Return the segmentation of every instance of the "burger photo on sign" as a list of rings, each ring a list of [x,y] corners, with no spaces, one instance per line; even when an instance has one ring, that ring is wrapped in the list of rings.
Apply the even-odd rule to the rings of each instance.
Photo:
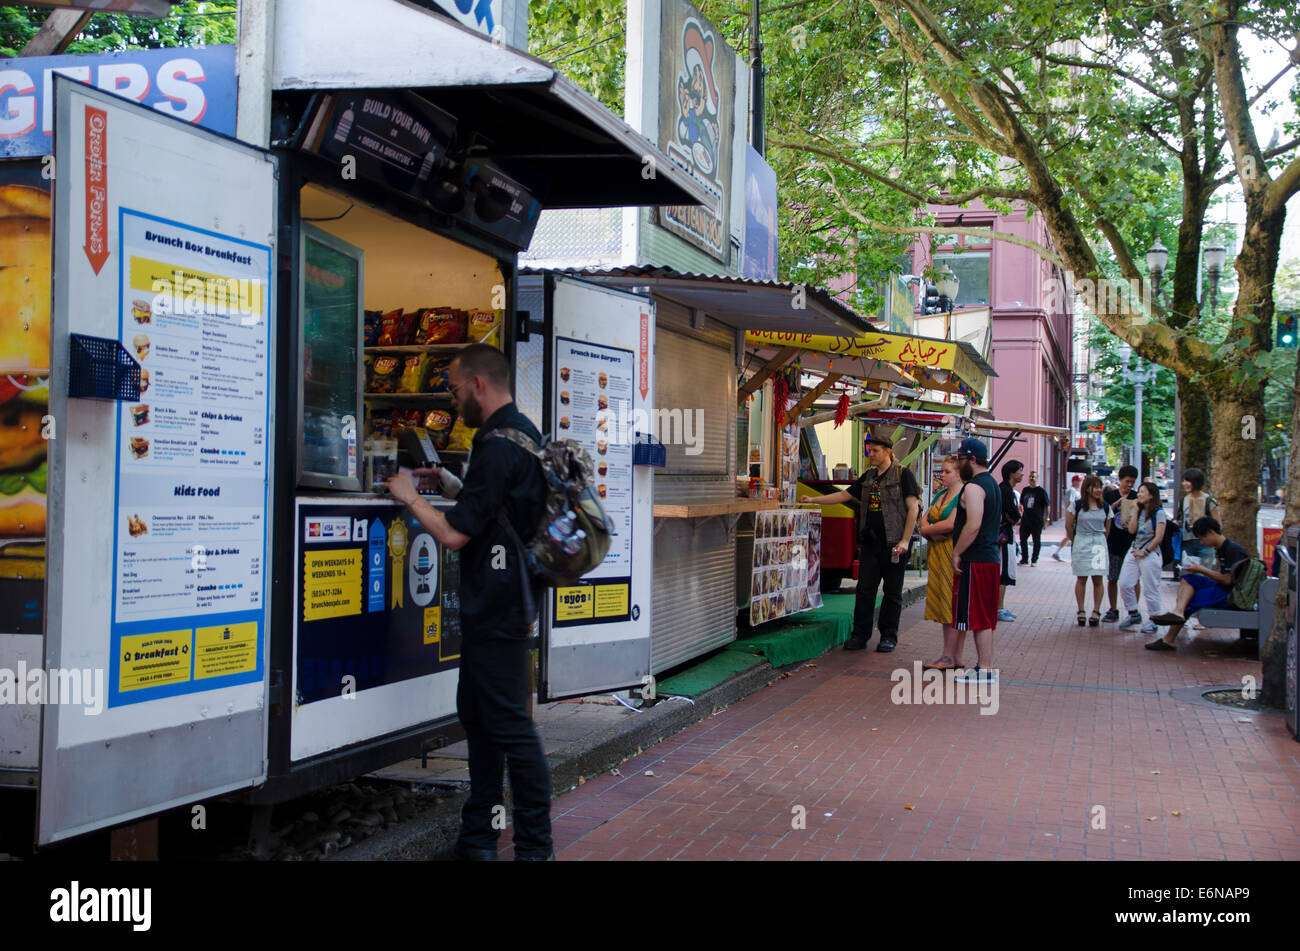
[[[41,186],[21,184],[0,184],[0,537],[41,538],[46,530],[46,474],[47,443],[43,432],[48,403],[50,300],[50,194]]]

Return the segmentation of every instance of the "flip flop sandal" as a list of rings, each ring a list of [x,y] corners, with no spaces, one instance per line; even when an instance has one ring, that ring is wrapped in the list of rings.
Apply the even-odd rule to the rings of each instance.
[[[945,656],[938,659],[938,660],[924,664],[922,670],[949,670],[956,669],[959,665],[950,662],[944,663],[945,660],[951,660]]]

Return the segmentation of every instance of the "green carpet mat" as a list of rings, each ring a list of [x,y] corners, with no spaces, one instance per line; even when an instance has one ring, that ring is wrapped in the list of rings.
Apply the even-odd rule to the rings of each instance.
[[[854,595],[825,595],[822,608],[780,619],[740,638],[726,649],[727,651],[761,653],[772,665],[778,667],[818,657],[830,648],[847,641],[851,633]]]
[[[656,691],[660,696],[678,695],[695,697],[717,686],[731,677],[762,663],[763,658],[750,653],[723,650],[714,655],[673,676],[657,682]]]
[[[850,635],[856,595],[851,593],[824,595],[823,607],[767,623],[757,630],[741,631],[742,636],[723,650],[683,671],[658,682],[655,690],[662,695],[697,696],[765,660],[775,667],[815,659],[831,648],[847,641]]]

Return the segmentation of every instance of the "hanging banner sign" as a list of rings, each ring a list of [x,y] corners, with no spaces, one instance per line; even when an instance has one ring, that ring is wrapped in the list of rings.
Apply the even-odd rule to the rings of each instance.
[[[53,124],[52,85],[56,73],[148,106],[165,115],[227,135],[235,133],[236,105],[235,46],[224,45],[201,48],[137,50],[120,53],[17,58],[0,62],[0,158],[27,157],[51,153]]]

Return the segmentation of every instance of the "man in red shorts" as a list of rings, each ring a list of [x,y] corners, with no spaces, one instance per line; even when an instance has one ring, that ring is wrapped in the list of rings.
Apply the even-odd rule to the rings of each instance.
[[[978,658],[976,667],[965,671],[955,679],[962,683],[992,683],[997,681],[997,672],[993,667],[993,631],[996,627],[1001,563],[997,540],[1001,518],[1001,494],[997,483],[987,470],[988,448],[981,440],[967,438],[962,441],[956,454],[965,484],[954,524],[954,547],[953,620],[959,639],[955,656],[960,656],[966,631],[973,631]]]

